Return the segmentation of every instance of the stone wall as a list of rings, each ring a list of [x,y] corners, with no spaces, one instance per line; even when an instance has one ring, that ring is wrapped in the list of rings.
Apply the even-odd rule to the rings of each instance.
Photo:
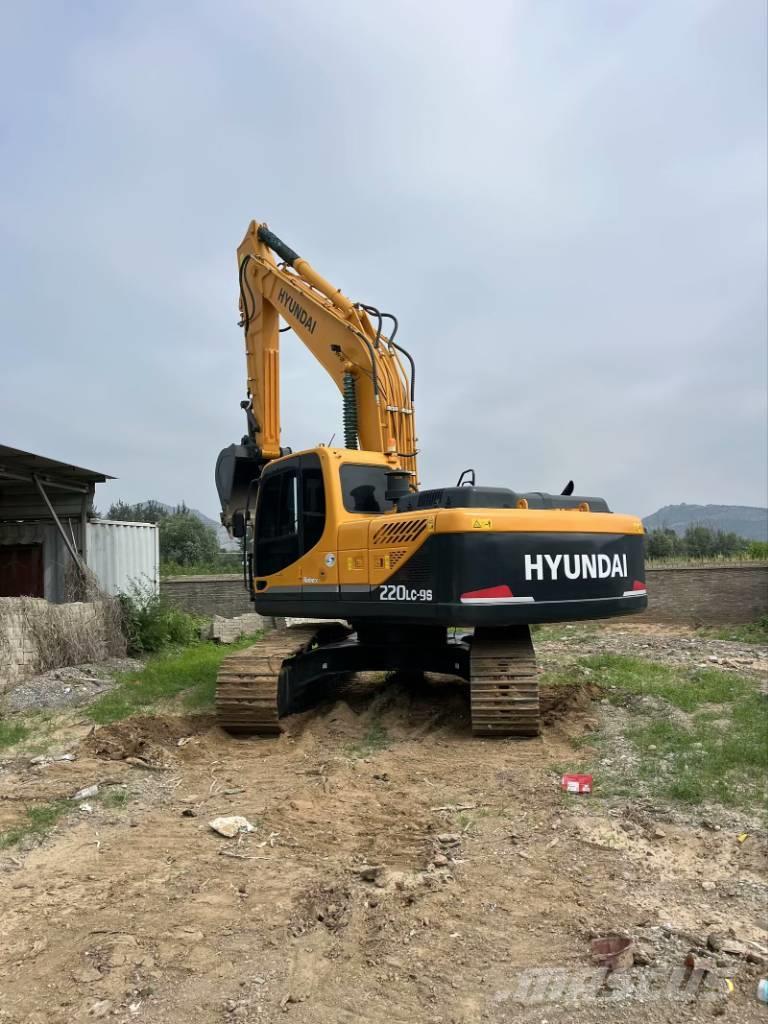
[[[43,599],[22,597],[18,598],[0,598],[0,692],[16,681],[49,669],[102,660],[107,656],[124,654],[125,648],[115,607],[111,602],[52,604]]]
[[[768,612],[768,565],[748,564],[740,566],[668,568],[647,570],[649,608],[643,617],[649,621],[695,625],[743,623],[750,622]],[[181,607],[201,615],[231,617],[247,613],[252,609],[240,575],[171,577],[161,582],[161,593]]]
[[[253,608],[243,582],[243,576],[239,574],[188,576],[169,577],[161,579],[160,590],[162,596],[188,612],[204,616],[219,616],[231,618],[252,612]]]
[[[646,572],[649,606],[643,617],[647,621],[696,625],[738,624],[751,622],[768,613],[768,565],[759,564],[738,566],[694,567],[653,569]]]

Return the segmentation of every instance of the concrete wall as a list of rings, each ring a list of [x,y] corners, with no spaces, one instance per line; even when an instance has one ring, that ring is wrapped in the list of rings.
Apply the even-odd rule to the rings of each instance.
[[[170,577],[161,579],[160,589],[161,595],[188,612],[206,616],[216,615],[229,618],[253,612],[248,593],[244,586],[242,575],[220,575],[190,576]]]
[[[688,624],[723,624],[751,622],[768,611],[768,565],[746,565],[730,567],[685,568],[647,570],[649,609],[643,616],[649,621]],[[198,614],[230,617],[250,612],[251,606],[241,576],[236,575],[167,578],[161,581],[161,593],[181,607]]]
[[[768,612],[768,565],[758,565],[670,568],[648,570],[646,575],[649,601],[649,607],[642,617],[650,621],[664,623],[679,623],[692,625],[733,624],[752,622]]]
[[[23,597],[19,598],[0,598],[0,692],[16,681],[49,669],[70,665],[99,661],[112,654],[124,654],[124,644],[117,628],[113,609],[106,603],[81,603],[51,604],[42,599]]]

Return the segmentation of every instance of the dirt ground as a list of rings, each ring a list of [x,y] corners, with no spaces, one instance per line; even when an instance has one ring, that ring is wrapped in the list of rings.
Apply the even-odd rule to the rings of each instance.
[[[602,713],[587,682],[545,693],[545,730],[537,740],[473,740],[464,686],[441,680],[417,687],[362,678],[335,703],[289,720],[288,733],[277,739],[232,739],[205,716],[155,714],[95,729],[74,717],[66,746],[77,759],[42,763],[8,757],[0,766],[0,830],[17,822],[24,808],[99,784],[99,796],[61,820],[47,839],[0,852],[0,1023],[57,1024],[99,1019],[167,1024],[252,1021],[466,1024],[515,1021],[553,1022],[764,1020],[768,1011],[755,998],[757,981],[768,969],[759,963],[768,925],[765,837],[751,820],[674,811],[647,801],[564,796],[558,772],[575,759],[575,743]],[[615,931],[635,938],[638,963],[630,971],[605,977],[590,964],[589,939]],[[207,822],[231,814],[245,815],[256,831],[230,840],[215,833]],[[715,973],[689,975],[682,966],[690,949],[703,957],[709,934],[721,949],[706,954]]]

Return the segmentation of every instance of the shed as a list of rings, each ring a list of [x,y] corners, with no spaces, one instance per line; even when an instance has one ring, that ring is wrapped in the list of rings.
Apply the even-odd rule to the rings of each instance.
[[[114,478],[106,474],[0,444],[0,596],[36,596],[58,603],[77,597],[77,589],[69,584],[82,578],[85,567],[91,568],[104,591],[111,594],[128,586],[129,570],[139,577],[148,578],[155,593],[158,585],[157,527],[150,524],[132,524],[134,530],[124,530],[113,524],[102,524],[93,511],[96,484]]]

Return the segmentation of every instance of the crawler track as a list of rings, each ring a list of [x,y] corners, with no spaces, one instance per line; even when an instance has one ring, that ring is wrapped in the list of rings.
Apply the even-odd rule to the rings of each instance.
[[[456,672],[470,681],[472,728],[476,736],[537,736],[540,730],[538,685],[534,652],[528,627],[478,628],[468,642],[452,646],[424,640],[397,648],[352,640],[351,645],[337,643],[350,637],[350,629],[342,625],[316,624],[274,630],[252,647],[229,656],[221,664],[217,680],[216,711],[219,724],[228,732],[273,735],[281,733],[280,718],[314,705],[335,679],[347,677],[355,671],[404,670]]]
[[[315,626],[285,628],[272,631],[255,645],[228,657],[221,664],[217,678],[216,701],[216,714],[219,725],[230,732],[269,735],[275,735],[282,732],[278,719],[289,712],[290,698],[287,676],[282,667],[285,661],[309,649],[321,627]]]
[[[540,730],[538,685],[535,656],[528,625],[500,628],[476,628],[471,641],[470,674],[472,730],[476,736],[537,736]]]

